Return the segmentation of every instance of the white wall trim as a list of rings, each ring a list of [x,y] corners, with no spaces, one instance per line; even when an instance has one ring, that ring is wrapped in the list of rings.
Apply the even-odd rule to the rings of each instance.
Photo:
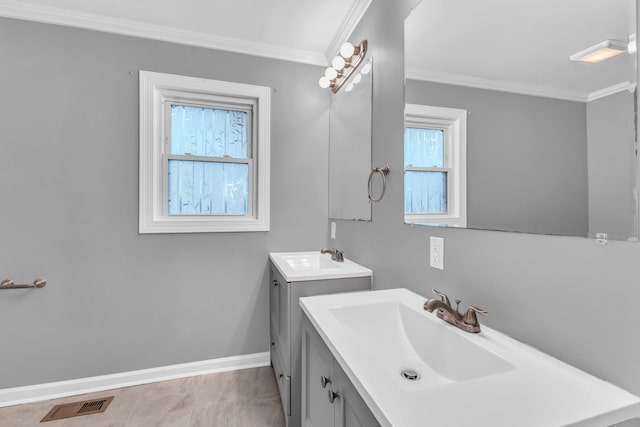
[[[146,71],[142,70],[139,73],[140,144],[139,173],[139,233],[251,232],[270,231],[270,161],[271,91],[268,87]],[[250,194],[253,200],[253,206],[246,216],[204,215],[169,215],[165,210],[163,194],[167,194],[164,181],[163,158],[166,138],[164,124],[165,101],[172,96],[178,96],[187,101],[197,100],[206,101],[212,96],[227,97],[242,105],[244,101],[257,102],[257,111],[254,111],[255,125],[252,138],[252,159],[255,165],[253,174],[249,178],[253,180],[254,187]]]
[[[626,81],[597,91],[591,92],[588,96],[587,103],[610,95],[625,91],[633,92],[637,84]]]
[[[5,389],[0,389],[0,407],[8,406],[101,391],[187,377],[235,370],[266,366],[270,364],[270,352],[265,352],[245,355],[235,356],[147,369],[78,379]]]
[[[356,46],[361,40],[348,40],[354,30],[371,4],[373,0],[353,0],[351,7],[344,20],[336,33],[325,54],[326,57],[324,62],[318,65],[327,65],[337,53],[341,45],[346,41],[349,41]]]
[[[195,31],[184,30],[132,20],[109,17],[96,14],[86,13],[59,8],[25,3],[18,0],[0,0],[0,16],[12,18],[80,28],[156,40],[220,50],[314,65],[326,65],[326,60],[323,53],[289,48],[239,39],[219,36]]]
[[[462,86],[507,92],[535,96],[579,102],[587,102],[589,94],[576,91],[571,91],[541,86],[523,84],[456,74],[407,68],[405,71],[405,77],[409,79],[434,82]]]

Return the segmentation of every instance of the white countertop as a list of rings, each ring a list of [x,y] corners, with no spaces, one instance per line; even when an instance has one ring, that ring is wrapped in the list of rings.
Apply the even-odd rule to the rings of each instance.
[[[424,312],[423,305],[427,299],[404,288],[360,293],[344,293],[301,298],[300,305],[358,391],[382,426],[409,427],[435,426],[440,427],[556,427],[560,426],[601,427],[640,417],[640,398],[494,330],[484,325],[478,334],[466,333],[436,318],[435,313]],[[375,309],[390,301],[403,305],[415,316],[433,316],[419,321],[443,322],[434,326],[438,334],[461,334],[455,340],[462,340],[508,362],[508,368],[496,374],[464,380],[451,380],[429,383],[429,377],[419,386],[413,386],[393,375],[381,361],[380,353],[401,352],[416,346],[393,346],[397,329],[390,328],[391,335],[385,336],[385,324],[374,325],[375,331],[371,336],[393,348],[386,350],[378,343],[367,342],[367,334],[354,334],[353,325],[358,324],[365,328],[376,320],[364,321],[361,315],[353,316],[352,326],[344,325],[350,320],[340,320],[337,314],[343,307],[371,305]],[[474,360],[463,358],[464,363],[474,364]],[[432,351],[447,351],[436,347]]]
[[[331,254],[323,254],[319,251],[309,251],[305,252],[271,252],[269,256],[271,260],[283,277],[289,282],[333,279],[372,276],[372,270],[358,264],[344,257],[344,262],[331,261]]]

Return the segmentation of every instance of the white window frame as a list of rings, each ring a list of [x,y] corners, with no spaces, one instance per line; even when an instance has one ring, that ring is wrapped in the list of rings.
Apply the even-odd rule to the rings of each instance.
[[[412,127],[444,130],[444,140],[445,164],[443,168],[405,167],[405,171],[440,171],[447,172],[447,202],[448,212],[439,214],[404,214],[405,223],[433,225],[443,225],[455,227],[466,227],[467,221],[466,176],[466,128],[467,110],[414,104],[405,104],[405,127]]]
[[[140,234],[155,233],[236,232],[270,231],[270,88],[266,87],[145,71],[140,71],[140,160],[139,193],[139,230]],[[249,206],[247,215],[169,215],[167,203],[167,168],[169,132],[167,106],[170,102],[191,105],[206,105],[223,102],[251,109],[253,118],[250,125],[249,154]]]

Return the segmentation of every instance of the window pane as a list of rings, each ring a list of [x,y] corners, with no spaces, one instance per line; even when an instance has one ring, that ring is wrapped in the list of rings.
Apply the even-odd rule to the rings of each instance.
[[[247,112],[179,105],[171,105],[171,154],[183,155],[188,153],[199,156],[216,157],[222,157],[226,155],[236,158],[247,158],[248,154],[247,147]]]
[[[169,160],[168,183],[169,199],[168,206],[170,215],[246,215],[248,211],[248,196],[249,168],[247,164],[193,161]]]
[[[405,166],[410,165],[417,167],[444,167],[444,131],[439,129],[413,128],[405,127],[404,148],[404,162]]]
[[[447,204],[447,172],[417,171],[405,171],[405,193],[404,210],[405,214],[447,213],[448,209]]]

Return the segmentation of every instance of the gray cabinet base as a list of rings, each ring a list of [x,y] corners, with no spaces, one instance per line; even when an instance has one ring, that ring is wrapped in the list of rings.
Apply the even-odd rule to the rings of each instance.
[[[334,293],[371,290],[372,280],[371,276],[339,279],[293,282],[287,282],[277,269],[271,264],[270,303],[271,359],[279,386],[287,427],[299,427],[301,423],[301,339],[303,314],[299,304],[299,298],[309,296]],[[284,388],[280,389],[280,380],[282,380]],[[289,386],[285,386],[288,380]]]

